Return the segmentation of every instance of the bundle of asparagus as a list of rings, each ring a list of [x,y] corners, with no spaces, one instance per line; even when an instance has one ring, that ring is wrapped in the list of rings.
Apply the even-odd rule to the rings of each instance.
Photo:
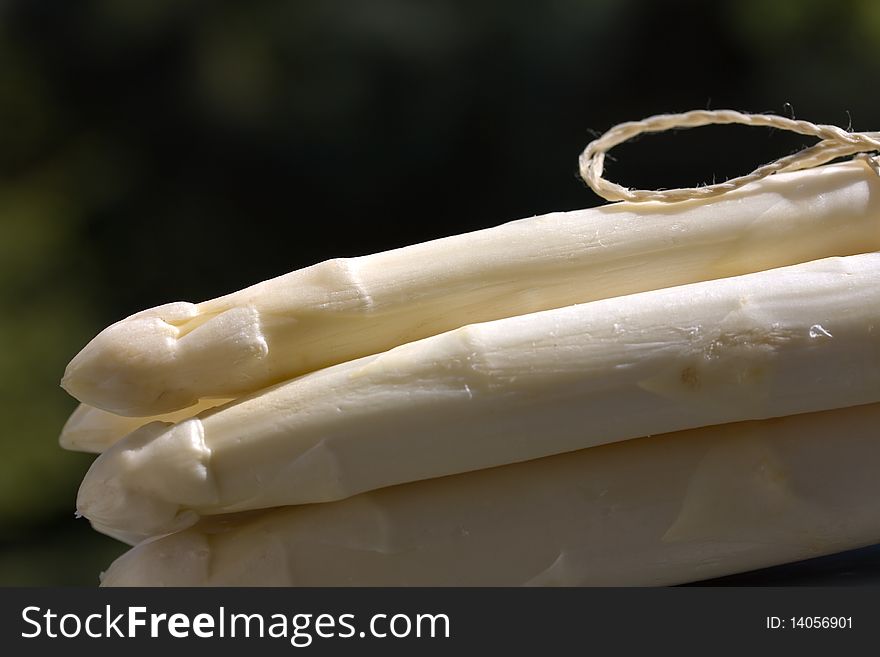
[[[735,181],[713,200],[631,201],[590,210],[546,215],[380,254],[325,262],[204,303],[173,303],[133,315],[99,333],[71,362],[61,385],[83,402],[62,431],[62,446],[100,453],[81,485],[76,506],[96,529],[136,545],[107,571],[103,584],[510,584],[660,584],[685,582],[880,541],[874,473],[880,462],[875,424],[880,414],[880,179],[863,160]],[[595,147],[584,178],[597,184]],[[715,122],[701,111],[693,124]],[[792,169],[791,156],[773,170]],[[809,148],[803,161],[820,159]]]

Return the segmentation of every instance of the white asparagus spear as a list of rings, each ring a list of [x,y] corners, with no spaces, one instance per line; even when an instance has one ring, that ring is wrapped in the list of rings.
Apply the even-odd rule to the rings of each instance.
[[[117,415],[83,404],[77,407],[65,424],[59,437],[59,445],[67,450],[97,453],[105,451],[108,447],[126,435],[143,426],[155,421],[174,423],[187,419],[205,410],[227,403],[231,399],[205,399],[192,407],[160,415],[147,417],[130,417]]]
[[[753,272],[826,257],[880,250],[880,180],[863,162],[853,162],[771,177],[709,202],[623,204],[530,218],[489,229],[363,257],[331,260],[198,305],[181,301],[138,313],[103,330],[69,364],[62,385],[81,401],[121,415],[152,415],[186,407],[205,397],[236,397],[313,370],[371,354],[464,325],[642,291]]]
[[[192,529],[139,545],[115,561],[103,577],[103,586],[274,585],[278,586],[539,585],[668,585],[709,578],[831,553],[880,542],[880,433],[880,403],[785,418],[714,426],[623,442],[513,465],[379,490],[330,504],[293,507],[207,519]]]
[[[78,509],[100,530],[115,533],[151,535],[183,528],[204,515],[283,505],[330,501],[389,485],[511,463],[635,437],[727,422],[773,417],[880,401],[880,253],[822,260],[743,276],[653,291],[470,326],[316,372],[169,427],[156,422],[132,433],[98,457],[85,477],[78,494]]]

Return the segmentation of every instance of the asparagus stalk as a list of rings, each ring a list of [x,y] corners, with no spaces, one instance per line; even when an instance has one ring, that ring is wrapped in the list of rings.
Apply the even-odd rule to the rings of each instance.
[[[880,180],[863,162],[852,162],[773,176],[709,202],[619,204],[575,212],[555,213],[374,255],[324,262],[203,303],[173,303],[130,316],[99,333],[69,364],[62,385],[82,402],[122,415],[141,416],[163,413],[187,407],[206,397],[237,397],[304,373],[371,354],[464,325],[637,292],[753,272],[833,256],[880,250]]]
[[[78,509],[100,530],[120,535],[156,535],[191,525],[198,516],[285,505],[336,500],[375,488],[511,463],[647,435],[730,422],[880,402],[880,252],[825,260],[741,276],[653,291],[473,325],[306,375],[172,426],[153,422],[118,442],[96,459],[79,490]]]
[[[59,443],[62,448],[74,451],[100,453],[126,435],[145,425],[155,421],[174,423],[187,419],[205,410],[227,403],[230,399],[205,399],[192,407],[160,415],[139,418],[116,415],[84,404],[78,406],[65,424],[59,437]]]
[[[880,403],[778,419],[714,426],[623,442],[513,465],[375,491],[330,504],[283,508],[206,520],[194,528],[137,546],[115,561],[103,577],[103,586],[292,585],[296,586],[503,585],[668,585],[714,577],[864,546],[880,540],[880,523],[876,501],[880,495]]]

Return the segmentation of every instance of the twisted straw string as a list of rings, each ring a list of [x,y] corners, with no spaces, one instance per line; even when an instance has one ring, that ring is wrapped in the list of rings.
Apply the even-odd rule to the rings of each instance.
[[[742,113],[732,110],[696,110],[683,113],[655,115],[640,121],[625,122],[615,126],[589,144],[578,159],[581,177],[594,192],[608,201],[653,201],[672,202],[718,196],[781,171],[793,171],[817,166],[838,158],[852,155],[865,160],[880,176],[880,162],[866,154],[880,150],[880,132],[853,133],[833,125],[816,124],[775,115]],[[723,182],[705,186],[662,190],[628,189],[603,178],[605,154],[614,147],[640,134],[682,128],[692,128],[711,124],[740,124],[748,126],[776,128],[819,138],[819,142],[807,148],[758,167],[752,173]]]

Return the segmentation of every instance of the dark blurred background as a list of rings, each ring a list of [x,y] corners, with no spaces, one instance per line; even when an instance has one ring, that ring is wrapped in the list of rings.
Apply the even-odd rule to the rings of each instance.
[[[329,257],[363,254],[537,214],[586,207],[600,202],[576,177],[577,154],[592,137],[616,123],[657,113],[707,107],[778,113],[865,130],[880,129],[880,3],[873,0],[680,2],[621,0],[370,0],[312,0],[229,2],[186,0],[84,0],[79,2],[7,0],[0,4],[0,395],[0,584],[96,584],[98,573],[125,548],[73,517],[76,488],[92,457],[64,452],[57,445],[57,433],[76,403],[57,386],[66,363],[100,328],[135,311],[172,300],[199,301]],[[615,150],[607,174],[621,184],[652,187],[690,185],[732,177],[807,143],[795,136],[732,126],[648,137]]]

